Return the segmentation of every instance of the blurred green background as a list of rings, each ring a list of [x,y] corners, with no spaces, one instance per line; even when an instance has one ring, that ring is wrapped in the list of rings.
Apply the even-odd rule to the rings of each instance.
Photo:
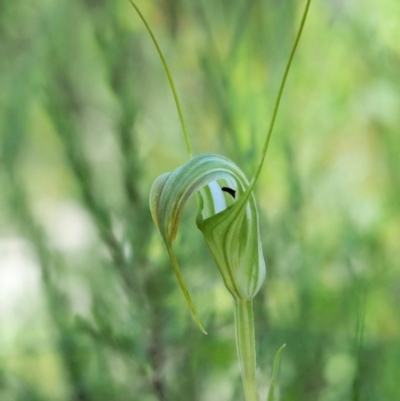
[[[187,283],[209,335],[202,335],[192,320],[148,208],[148,192],[155,177],[186,162],[187,155],[170,88],[150,38],[127,0],[62,0],[2,1],[0,10],[0,401],[60,400],[223,401],[244,399],[235,351],[232,304],[195,223],[196,205],[192,204],[185,213],[175,247]],[[314,0],[287,84],[263,172],[256,189],[268,278],[254,302],[261,401],[265,400],[271,378],[273,358],[278,348],[286,342],[279,380],[279,399],[287,401],[394,401],[400,398],[400,20],[399,0]],[[137,0],[164,52],[177,86],[196,153],[220,153],[234,160],[250,177],[258,161],[280,80],[306,2],[297,0]]]

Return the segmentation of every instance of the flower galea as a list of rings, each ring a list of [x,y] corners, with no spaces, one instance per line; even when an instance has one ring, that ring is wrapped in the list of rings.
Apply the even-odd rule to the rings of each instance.
[[[199,207],[196,223],[203,235],[217,265],[226,287],[236,300],[251,300],[261,287],[265,277],[265,264],[261,246],[258,216],[254,195],[247,179],[239,167],[230,160],[225,157],[213,154],[203,154],[190,159],[187,163],[170,173],[163,174],[156,179],[150,191],[150,206],[153,219],[159,229],[167,249],[180,285],[196,321],[200,328],[204,331],[181,275],[172,247],[172,243],[177,233],[180,217],[187,201],[192,195],[197,194]]]

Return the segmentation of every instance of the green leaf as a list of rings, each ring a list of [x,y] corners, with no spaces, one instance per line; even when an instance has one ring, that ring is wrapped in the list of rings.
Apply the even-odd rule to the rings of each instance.
[[[203,234],[227,288],[236,299],[249,300],[257,293],[265,277],[265,265],[261,247],[257,211],[254,196],[251,191],[248,180],[238,166],[228,159],[222,156],[211,154],[203,154],[190,159],[187,163],[172,172],[161,175],[154,183],[150,192],[150,206],[153,219],[158,227],[167,248],[176,276],[195,319],[201,330],[205,332],[201,324],[187,289],[182,278],[176,258],[172,248],[172,243],[176,236],[180,220],[185,204],[192,195],[197,194],[199,202],[199,211],[196,222]]]
[[[274,360],[273,373],[270,387],[269,389],[267,401],[274,401],[275,397],[275,390],[277,378],[278,373],[279,369],[281,354],[286,345],[287,344],[283,344],[278,351],[276,355]]]

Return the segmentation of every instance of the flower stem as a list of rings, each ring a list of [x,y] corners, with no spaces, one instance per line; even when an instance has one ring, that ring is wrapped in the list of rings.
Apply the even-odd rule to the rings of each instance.
[[[256,382],[256,358],[255,345],[254,326],[253,307],[252,300],[245,300],[235,299],[235,314],[236,336],[236,342],[238,357],[240,365],[246,401],[258,401],[257,387]]]

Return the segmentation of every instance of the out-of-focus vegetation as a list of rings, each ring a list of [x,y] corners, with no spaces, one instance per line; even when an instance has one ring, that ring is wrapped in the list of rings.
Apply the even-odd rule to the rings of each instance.
[[[170,90],[157,54],[143,26],[127,1],[119,0],[0,1],[0,401],[86,400],[190,401],[244,399],[235,352],[232,304],[194,221],[195,207],[185,213],[175,248],[187,283],[209,334],[206,338],[193,323],[148,210],[148,191],[156,175],[175,168],[187,159],[181,130]],[[275,352],[285,342],[279,382],[279,400],[358,401],[397,400],[400,393],[400,95],[400,4],[399,0],[365,1],[314,0],[289,78],[257,193],[268,279],[254,301],[261,400],[266,398]],[[257,162],[278,87],[304,4],[303,0],[138,0],[164,51],[177,85],[196,152],[220,153],[231,158],[251,177]]]

